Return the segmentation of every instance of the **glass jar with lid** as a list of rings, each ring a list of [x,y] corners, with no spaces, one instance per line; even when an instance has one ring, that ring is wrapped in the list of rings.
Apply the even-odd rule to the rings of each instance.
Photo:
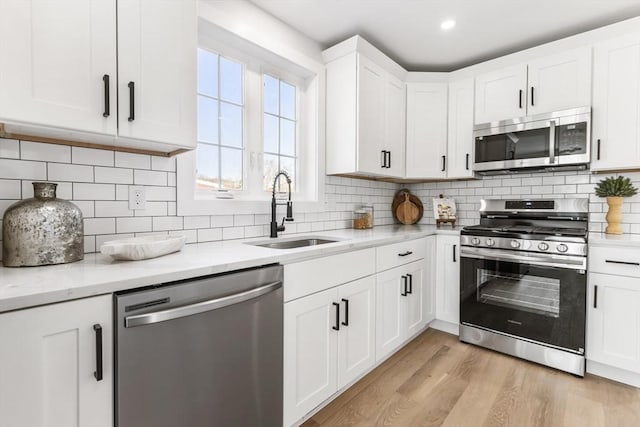
[[[354,210],[353,215],[353,229],[369,229],[373,228],[373,223],[374,219],[373,212],[373,205],[363,205]]]

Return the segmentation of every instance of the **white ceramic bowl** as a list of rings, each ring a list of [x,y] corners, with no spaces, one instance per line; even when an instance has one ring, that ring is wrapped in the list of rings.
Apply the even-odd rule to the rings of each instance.
[[[186,240],[186,236],[145,236],[139,237],[110,241],[103,244],[100,249],[101,253],[112,257],[118,260],[140,260],[153,258],[180,251],[184,245]]]

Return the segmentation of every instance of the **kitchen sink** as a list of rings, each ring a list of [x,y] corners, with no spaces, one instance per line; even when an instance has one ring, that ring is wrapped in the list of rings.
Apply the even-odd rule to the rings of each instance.
[[[329,238],[307,237],[303,238],[291,239],[286,240],[253,242],[246,244],[262,247],[274,249],[290,249],[303,247],[314,246],[331,243],[337,242],[339,241]]]

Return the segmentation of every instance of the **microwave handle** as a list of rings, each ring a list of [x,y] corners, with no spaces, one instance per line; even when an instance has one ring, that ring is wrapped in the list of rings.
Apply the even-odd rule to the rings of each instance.
[[[556,163],[555,154],[556,143],[555,139],[556,135],[555,129],[556,127],[556,122],[557,121],[553,120],[549,122],[550,143],[549,144],[549,164],[552,165]]]

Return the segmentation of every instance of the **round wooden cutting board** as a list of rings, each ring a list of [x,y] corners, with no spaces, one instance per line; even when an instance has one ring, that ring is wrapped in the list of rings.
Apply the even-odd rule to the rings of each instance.
[[[409,189],[400,189],[395,196],[392,205],[392,213],[397,220],[403,224],[408,225],[417,223],[422,218],[424,209],[422,203],[418,197],[410,193]]]

